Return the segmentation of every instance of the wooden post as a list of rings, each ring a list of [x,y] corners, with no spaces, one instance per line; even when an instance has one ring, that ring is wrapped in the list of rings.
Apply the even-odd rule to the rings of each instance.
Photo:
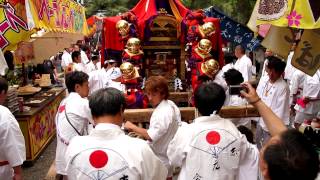
[[[104,22],[104,18],[102,21],[102,25],[101,40],[102,38],[101,44],[101,48],[100,52],[101,56],[101,61],[100,59],[101,63],[101,67],[105,66],[104,65],[105,57],[105,31]]]

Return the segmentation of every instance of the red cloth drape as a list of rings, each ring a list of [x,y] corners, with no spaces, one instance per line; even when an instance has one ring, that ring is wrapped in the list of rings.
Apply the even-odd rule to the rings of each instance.
[[[120,16],[115,16],[113,17],[108,17],[103,19],[104,27],[104,33],[105,49],[109,49],[116,50],[120,51],[123,50],[123,45],[121,41],[121,37],[120,37],[118,32],[116,28],[116,23],[121,19]]]

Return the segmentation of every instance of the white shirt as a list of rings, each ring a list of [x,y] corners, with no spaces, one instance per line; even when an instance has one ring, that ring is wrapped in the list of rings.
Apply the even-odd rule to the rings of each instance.
[[[231,121],[222,118],[216,115],[209,116],[203,116],[195,119],[194,123],[181,126],[173,139],[170,143],[167,152],[171,165],[175,167],[182,167],[178,179],[179,180],[188,180],[199,179],[208,180],[212,179],[231,180],[256,180],[258,175],[258,171],[259,153],[257,147],[256,147],[248,142],[245,136],[240,133]]]
[[[55,120],[57,133],[57,139],[56,158],[55,163],[56,161],[56,169],[58,174],[66,175],[65,169],[66,165],[64,160],[65,152],[67,148],[68,144],[72,138],[79,135],[77,131],[82,135],[88,134],[88,129],[89,121],[93,123],[91,113],[91,111],[89,107],[89,103],[87,99],[83,98],[77,93],[71,92],[60,104],[56,116]],[[67,113],[68,118],[73,126],[71,126],[66,117],[65,113]]]
[[[263,66],[261,77],[262,78],[269,75],[267,73],[266,71],[266,67],[268,62],[268,59],[265,59]]]
[[[89,62],[89,63],[85,65],[86,73],[88,74],[93,71],[98,70],[98,67],[96,70],[96,68],[92,61]]]
[[[2,180],[12,180],[13,176],[13,171],[12,167],[18,166],[23,164],[23,163],[26,159],[26,155],[25,142],[24,138],[17,121],[11,112],[5,107],[1,105],[0,106],[0,157],[0,161],[8,161],[9,163],[8,165],[0,166],[0,176]]]
[[[250,59],[250,58],[245,55],[244,55],[239,59],[237,60],[234,66],[234,68],[240,72],[241,72],[241,73],[243,77],[245,82],[248,81],[250,81],[252,77],[252,63]]]
[[[318,70],[312,77],[308,75],[305,75],[305,80],[304,82],[302,96],[305,97],[310,97],[311,99],[320,98],[320,70]],[[320,111],[320,100],[316,101],[313,101],[308,103],[305,108],[298,106],[296,108],[299,112],[303,112],[307,114],[315,114]]]
[[[284,73],[284,79],[286,79],[290,81],[292,78],[293,73],[297,70],[294,66],[293,67],[291,63],[294,53],[294,51],[291,51],[288,56],[287,59],[286,65]]]
[[[274,84],[270,83],[269,78],[270,77],[266,76],[261,78],[257,88],[257,93],[263,102],[281,119],[282,119],[285,125],[289,125],[289,89],[288,84],[282,79],[284,78],[279,78]],[[268,130],[261,117],[259,119],[259,124],[265,131],[269,131]]]
[[[85,65],[90,62],[89,61],[89,60],[85,52],[81,50],[80,52],[82,64]]]
[[[86,69],[84,65],[81,63],[74,63],[73,66],[73,70],[76,71],[81,71],[86,73]]]
[[[299,89],[301,90],[303,89],[304,81],[306,74],[303,72],[299,70],[297,70],[293,73],[290,83],[290,95],[293,95],[298,93]]]
[[[120,69],[115,67],[113,67],[107,70],[105,68],[95,71],[89,73],[89,87],[90,91],[89,94],[91,94],[96,91],[103,88],[109,87],[110,83],[111,80],[120,77],[121,75]]]
[[[222,70],[223,73],[227,72],[228,70],[233,68],[234,66],[234,64],[233,63],[229,63],[225,65],[224,65],[221,70]]]
[[[7,63],[5,59],[2,50],[0,53],[0,75],[3,76],[5,75],[6,71],[6,70],[8,67]]]
[[[114,180],[118,180],[122,178],[124,180],[166,180],[167,169],[155,155],[146,142],[140,139],[126,136],[119,126],[112,124],[100,123],[94,128],[88,136],[78,136],[73,138],[67,150],[65,158],[66,160],[67,166],[66,170],[68,175],[69,180],[107,179]]]
[[[169,161],[167,155],[167,151],[168,145],[174,136],[178,128],[181,124],[181,116],[179,108],[170,100],[162,100],[160,104],[155,108],[151,116],[149,129],[146,131],[152,140],[153,141],[149,143],[154,152],[168,169],[169,172],[168,177],[172,176],[172,169],[169,164]]]
[[[74,62],[72,61],[72,57],[70,53],[69,53],[65,50],[64,49],[63,54],[61,58],[62,59],[61,62],[61,67],[65,69],[65,67],[67,67],[70,63]]]
[[[226,97],[225,101],[224,106],[242,106],[248,104],[248,102],[243,98],[238,95],[230,95],[229,93],[229,89],[227,89],[226,93]],[[228,120],[231,120],[237,127],[242,125],[245,126],[249,125],[251,121],[250,122],[251,118],[235,118],[231,119]]]
[[[225,90],[227,90],[228,86],[227,88],[227,84],[223,76],[224,76],[224,74],[222,70],[220,70],[215,77],[216,78],[212,81],[218,84]]]

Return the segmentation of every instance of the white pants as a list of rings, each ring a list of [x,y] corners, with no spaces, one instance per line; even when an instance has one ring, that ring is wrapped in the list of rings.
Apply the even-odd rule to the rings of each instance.
[[[0,179],[3,180],[12,180],[13,178],[14,173],[13,169],[10,165],[6,165],[4,166],[0,166]]]

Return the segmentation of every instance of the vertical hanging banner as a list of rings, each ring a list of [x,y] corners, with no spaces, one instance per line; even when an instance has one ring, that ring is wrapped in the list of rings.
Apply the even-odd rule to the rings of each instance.
[[[269,49],[276,54],[282,57],[282,58],[286,58],[288,55],[290,51],[292,45],[295,41],[295,35],[292,29],[288,28],[273,26],[272,25],[264,40],[263,39],[262,43],[260,44]]]
[[[10,50],[15,50],[16,47],[19,42],[24,40],[28,40],[30,37],[30,32],[28,30],[27,20],[25,8],[25,0],[11,0],[3,1],[1,0],[0,3],[0,47],[3,51]]]
[[[248,28],[232,19],[213,7],[208,7],[210,8],[205,9],[205,14],[209,17],[219,18],[220,19],[221,31],[222,38],[228,41],[233,42],[236,44],[240,44],[248,50],[251,51],[255,50],[260,44],[262,40],[254,37],[254,33]]]
[[[294,54],[292,61],[292,65],[298,69],[302,71],[311,76],[313,76],[320,67],[320,31],[319,29],[316,29],[312,30],[305,30],[301,38],[301,40]]]
[[[86,35],[88,34],[88,29],[85,14],[85,8],[79,4],[74,1],[70,0],[28,0],[27,13],[32,16],[33,22],[28,24],[34,24],[34,27],[28,27],[31,28],[36,28],[45,29],[50,31],[54,31],[76,33],[80,33]]]
[[[265,24],[271,24],[276,26],[285,27],[291,27],[303,29],[313,29],[320,28],[320,5],[319,0],[279,0],[272,2],[268,0],[259,0],[259,5],[257,11],[254,11],[253,15],[257,17],[256,25]]]

